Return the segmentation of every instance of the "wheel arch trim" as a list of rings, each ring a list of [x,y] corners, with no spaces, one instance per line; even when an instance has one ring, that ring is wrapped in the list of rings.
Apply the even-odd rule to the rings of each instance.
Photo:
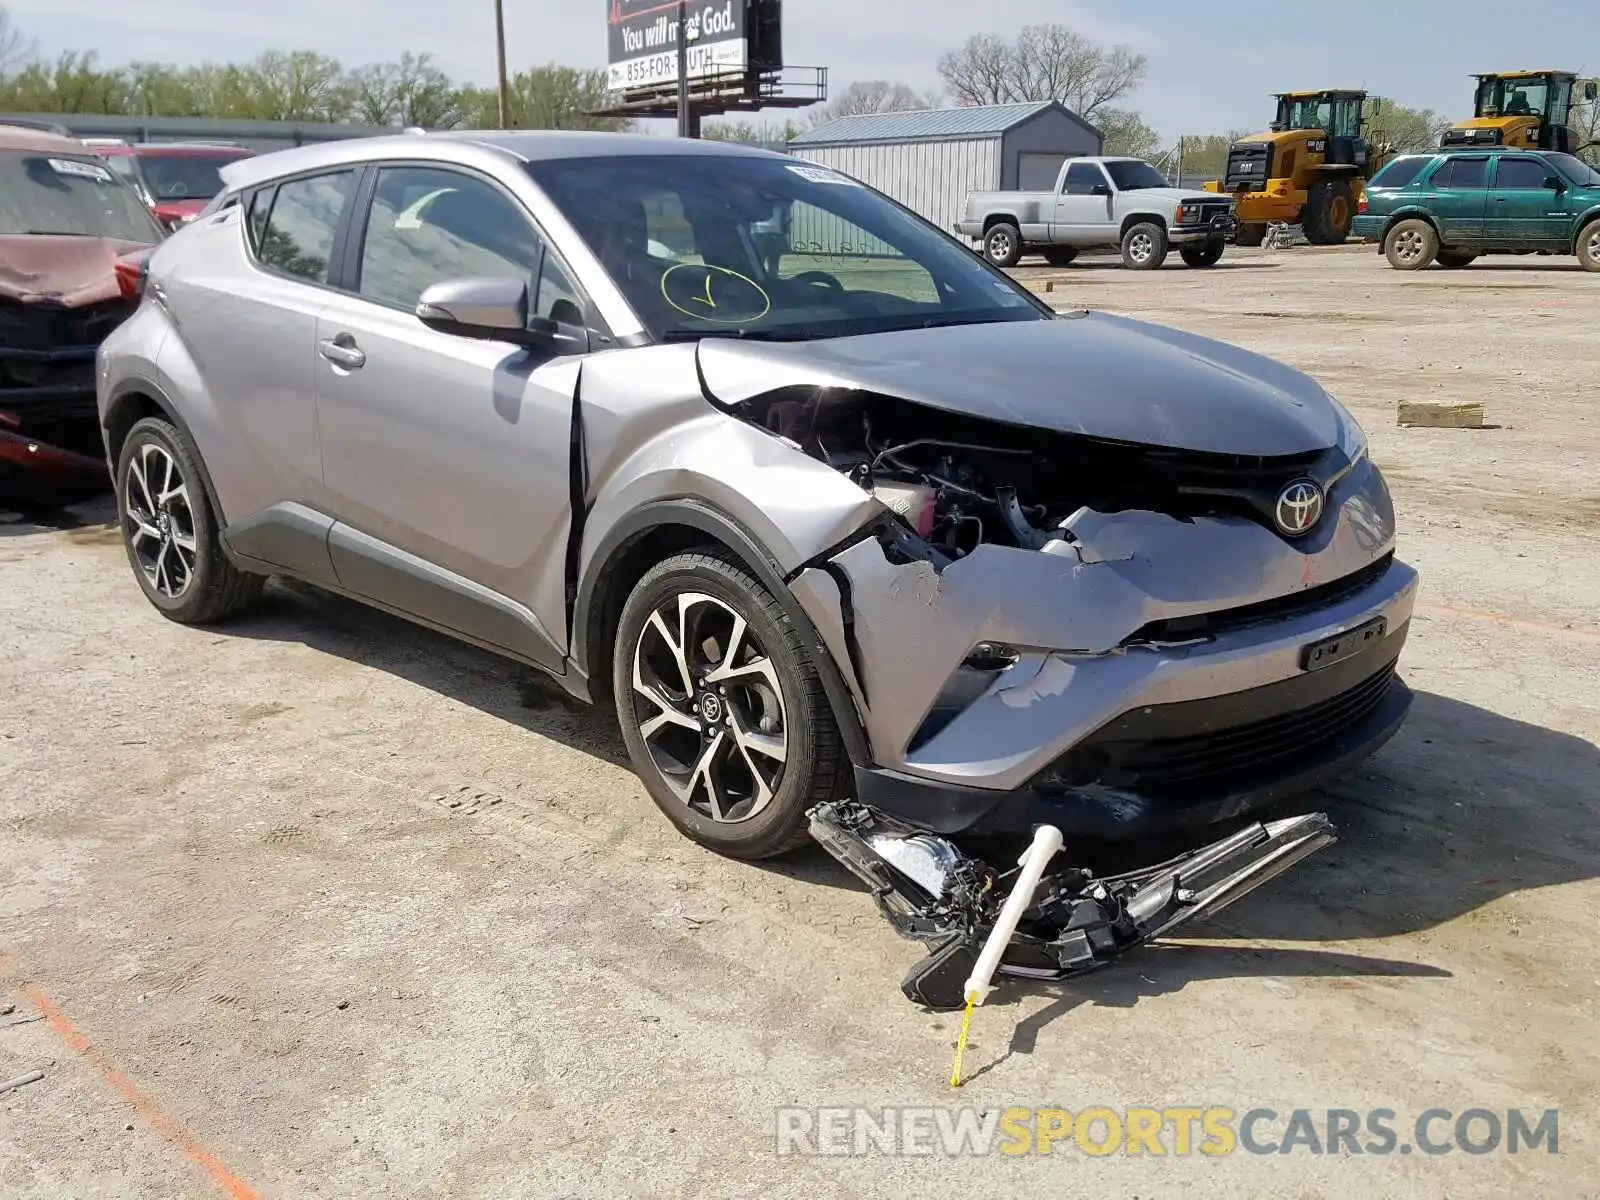
[[[856,766],[870,766],[873,762],[855,700],[823,638],[792,593],[779,568],[754,537],[737,519],[702,499],[683,497],[659,499],[634,510],[611,527],[595,548],[578,583],[568,663],[568,686],[593,692],[596,652],[607,632],[603,618],[604,603],[616,598],[605,588],[616,564],[642,539],[664,528],[686,527],[728,548],[772,595],[801,634],[819,676],[848,755]],[[610,680],[598,681],[609,692]]]
[[[191,446],[206,497],[220,531],[226,529],[227,521],[208,467],[192,429],[160,385],[145,377],[130,377],[116,383],[108,391],[101,419],[101,431],[109,469],[115,486],[119,454],[113,454],[111,442],[112,429],[128,406],[141,399],[155,406],[163,417],[178,429]],[[224,536],[221,540],[225,551],[232,557]]]

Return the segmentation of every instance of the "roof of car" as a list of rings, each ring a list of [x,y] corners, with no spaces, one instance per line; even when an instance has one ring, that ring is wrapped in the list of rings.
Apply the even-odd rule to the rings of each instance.
[[[223,168],[223,177],[230,188],[247,187],[283,176],[411,154],[438,157],[441,145],[473,145],[522,162],[574,158],[684,155],[766,157],[786,160],[786,156],[750,146],[713,140],[689,140],[645,135],[581,131],[486,131],[454,130],[349,139],[288,149],[236,161]]]
[[[246,158],[256,153],[245,147],[212,143],[174,142],[148,142],[131,144],[98,144],[90,147],[103,156],[112,157],[134,157],[158,155],[187,156],[198,156],[213,155]]]
[[[83,156],[92,153],[91,149],[75,139],[23,126],[0,122],[0,149],[32,151]]]

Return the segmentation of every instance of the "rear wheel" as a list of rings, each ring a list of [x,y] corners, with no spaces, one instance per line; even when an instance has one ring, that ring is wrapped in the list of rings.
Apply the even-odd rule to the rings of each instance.
[[[621,729],[635,770],[661,810],[688,837],[715,851],[740,859],[764,859],[791,849],[807,840],[805,814],[813,805],[836,796],[846,770],[841,738],[819,677],[800,634],[779,603],[730,555],[709,552],[681,554],[658,564],[641,579],[624,605],[615,643],[613,688]]]
[[[259,597],[265,578],[236,569],[222,549],[219,523],[203,484],[196,451],[182,431],[166,419],[151,417],[138,421],[128,433],[119,455],[116,476],[118,511],[127,555],[140,585],[150,603],[171,620],[185,624],[202,624],[240,613]]]
[[[1000,223],[995,225],[985,234],[984,245],[985,256],[995,266],[1005,268],[1015,266],[1022,256],[1023,246],[1019,228],[1011,223]]]
[[[1587,271],[1600,272],[1600,219],[1595,219],[1581,230],[1576,241],[1576,251],[1579,262]]]
[[[1238,224],[1235,235],[1235,243],[1242,247],[1261,247],[1265,240],[1268,224],[1260,222]]]
[[[1441,267],[1449,269],[1459,269],[1464,268],[1476,260],[1477,254],[1465,251],[1440,248],[1436,255],[1436,261]]]
[[[1129,227],[1122,241],[1122,256],[1125,267],[1134,270],[1155,270],[1162,266],[1168,254],[1169,246],[1166,230],[1160,225],[1150,222],[1142,222]]]
[[[1429,223],[1420,219],[1408,219],[1400,222],[1390,229],[1384,239],[1384,252],[1391,266],[1396,270],[1411,271],[1423,270],[1433,262],[1439,250],[1437,234]]]
[[[1053,267],[1064,267],[1072,263],[1078,255],[1078,250],[1073,247],[1054,246],[1040,252],[1047,263]]]
[[[1353,222],[1355,204],[1353,190],[1347,180],[1327,180],[1316,184],[1311,188],[1302,218],[1302,223],[1308,242],[1317,245],[1342,245],[1348,238]]]
[[[1225,244],[1220,238],[1197,245],[1180,247],[1180,255],[1186,265],[1192,268],[1207,268],[1215,265],[1224,254]]]

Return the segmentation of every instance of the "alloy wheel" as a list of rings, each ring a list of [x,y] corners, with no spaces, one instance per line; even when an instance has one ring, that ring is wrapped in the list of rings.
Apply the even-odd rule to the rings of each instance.
[[[124,485],[124,533],[135,559],[149,586],[159,595],[176,600],[186,593],[193,582],[198,549],[194,515],[187,483],[171,452],[153,441],[140,446],[130,462]]]
[[[1009,257],[1012,251],[1012,243],[1010,235],[1006,233],[998,233],[991,236],[990,243],[990,249],[991,257],[998,261]]]
[[[724,601],[703,593],[677,593],[658,605],[644,624],[633,653],[633,709],[641,740],[658,772],[672,794],[689,809],[718,823],[739,823],[758,815],[773,801],[788,757],[788,723],[777,669],[746,620]]]
[[[1590,260],[1596,263],[1600,263],[1600,225],[1596,225],[1588,232],[1582,251]]]
[[[1414,262],[1421,256],[1423,249],[1423,239],[1421,234],[1414,230],[1408,229],[1397,233],[1395,240],[1395,248],[1397,256],[1404,262]]]
[[[1135,261],[1141,263],[1148,261],[1154,250],[1154,241],[1150,235],[1143,233],[1139,233],[1132,238],[1129,248],[1131,258]]]

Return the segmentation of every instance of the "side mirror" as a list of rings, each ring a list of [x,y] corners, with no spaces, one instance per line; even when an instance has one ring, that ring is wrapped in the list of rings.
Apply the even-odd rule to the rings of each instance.
[[[435,331],[478,340],[501,341],[526,348],[543,350],[557,354],[585,353],[589,349],[587,331],[543,317],[529,317],[528,287],[523,281],[506,278],[479,278],[448,281],[430,286],[422,293],[414,313],[421,323]]]
[[[1110,186],[1103,182],[1092,185],[1092,194],[1096,196],[1110,196],[1112,193]]]
[[[1565,181],[1561,176],[1554,174],[1550,174],[1544,181],[1543,186],[1548,189],[1558,193],[1566,191],[1567,186]]]

